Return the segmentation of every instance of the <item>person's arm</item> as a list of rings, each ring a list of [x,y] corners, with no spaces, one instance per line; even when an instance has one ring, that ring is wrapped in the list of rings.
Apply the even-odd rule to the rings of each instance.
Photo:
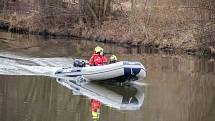
[[[91,56],[91,57],[88,62],[88,63],[90,66],[94,66],[94,56]]]

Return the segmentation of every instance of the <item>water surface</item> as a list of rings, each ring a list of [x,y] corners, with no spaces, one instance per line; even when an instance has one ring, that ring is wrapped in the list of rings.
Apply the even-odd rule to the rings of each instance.
[[[30,68],[24,68],[24,71],[16,70],[12,67],[20,67],[20,65],[30,66],[53,67],[65,66],[71,64],[73,58],[81,58],[88,59],[96,45],[102,46],[106,52],[116,54],[119,60],[133,60],[142,62],[145,66],[147,70],[147,77],[143,80],[141,80],[137,83],[146,83],[151,85],[145,86],[141,86],[144,96],[144,100],[142,106],[137,110],[120,110],[104,104],[101,106],[99,120],[102,121],[183,121],[215,121],[215,63],[214,59],[194,57],[187,55],[181,55],[157,53],[145,53],[146,51],[142,48],[138,48],[122,47],[117,45],[100,43],[84,40],[73,39],[45,38],[37,36],[30,36],[0,32],[0,51],[1,69],[4,66],[13,68],[6,72],[15,73],[28,72]],[[0,76],[0,121],[58,121],[87,121],[92,120],[92,116],[90,108],[90,98],[82,95],[74,95],[73,91],[57,83],[56,78],[36,75],[21,75],[9,75],[5,74]],[[49,74],[50,70],[42,68]],[[106,54],[108,58],[110,55]]]

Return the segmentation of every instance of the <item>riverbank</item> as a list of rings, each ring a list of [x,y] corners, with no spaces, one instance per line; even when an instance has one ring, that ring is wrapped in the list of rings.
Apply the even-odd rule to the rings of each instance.
[[[51,2],[46,4],[33,0],[32,3],[19,2],[11,2],[7,3],[1,13],[0,10],[0,28],[7,31],[25,34],[32,34],[46,36],[71,37],[76,37],[101,42],[119,44],[125,46],[132,46],[145,47],[163,51],[172,51],[182,53],[187,53],[197,55],[215,55],[215,30],[214,11],[210,9],[206,9],[207,7],[196,1],[194,5],[201,7],[190,8],[188,3],[184,2],[178,2],[162,0],[159,5],[154,4],[145,6],[145,2],[139,1],[132,9],[132,3],[128,1],[122,1],[119,3],[114,3],[108,15],[101,16],[99,11],[98,15],[90,16],[87,14],[80,14],[80,9],[79,2],[71,3],[64,6],[65,2],[56,4]],[[168,6],[171,2],[172,6]],[[95,7],[95,15],[97,9]]]
[[[128,22],[129,21],[124,20],[120,20],[110,21],[104,22],[101,26],[93,28],[73,28],[72,30],[68,31],[58,31],[42,30],[30,30],[27,28],[21,26],[17,27],[15,26],[11,27],[10,23],[5,21],[0,20],[0,29],[12,32],[24,34],[29,34],[45,36],[71,37],[75,37],[80,38],[96,41],[107,43],[120,44],[118,45],[127,46],[133,46],[144,47],[154,49],[161,51],[166,51],[171,52],[192,54],[193,55],[215,55],[215,49],[213,45],[209,46],[204,46],[205,43],[198,43],[198,42],[195,38],[193,33],[188,31],[187,33],[181,33],[183,37],[176,37],[171,39],[151,40],[143,40],[130,34],[128,30],[129,29]]]

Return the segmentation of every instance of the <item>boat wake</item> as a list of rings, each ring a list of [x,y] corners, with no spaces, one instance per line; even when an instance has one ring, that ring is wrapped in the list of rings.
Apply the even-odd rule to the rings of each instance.
[[[20,56],[14,55],[10,53],[0,53],[0,75],[39,75],[46,76],[55,77],[54,74],[57,70],[63,67],[69,67],[73,66],[73,59],[69,58],[33,58],[24,56]]]

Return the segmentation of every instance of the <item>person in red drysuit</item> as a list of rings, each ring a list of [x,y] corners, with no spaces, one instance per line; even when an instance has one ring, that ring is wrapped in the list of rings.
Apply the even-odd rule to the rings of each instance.
[[[89,65],[92,66],[99,66],[103,65],[107,63],[107,59],[104,55],[103,48],[102,48],[98,46],[95,48],[95,49],[93,54],[88,62]]]
[[[91,111],[92,115],[92,117],[93,121],[95,121],[99,120],[100,112],[101,102],[97,100],[93,99],[91,99],[90,106]]]
[[[103,48],[102,48],[98,46],[95,49],[93,54],[88,62],[89,65],[92,66],[101,66],[105,64],[107,64],[107,59],[104,55]],[[100,111],[101,103],[100,101],[93,99],[91,99],[90,104],[90,105],[92,116],[93,121],[95,121],[99,120]]]
[[[93,99],[91,99],[91,111],[97,112],[98,108],[99,110],[101,106],[101,102],[97,100]]]

